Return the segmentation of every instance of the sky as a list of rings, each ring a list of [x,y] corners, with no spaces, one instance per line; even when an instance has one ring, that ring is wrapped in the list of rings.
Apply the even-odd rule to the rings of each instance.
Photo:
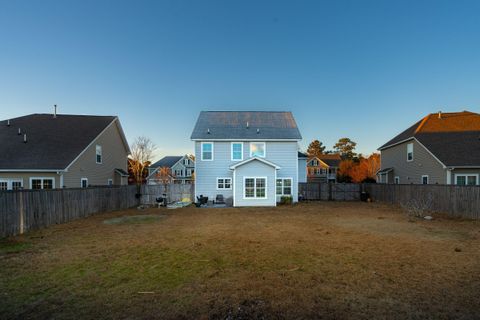
[[[310,141],[317,138],[330,149],[339,138],[348,137],[357,143],[357,152],[368,154],[428,113],[467,110],[480,113],[480,1],[339,1],[180,1],[72,1],[20,1],[0,0],[0,120],[35,113],[51,113],[56,103],[60,114],[118,115],[130,144],[140,134],[151,138],[158,146],[155,158],[194,152],[189,138],[200,110],[259,110],[292,111],[303,137],[300,148],[305,149]]]

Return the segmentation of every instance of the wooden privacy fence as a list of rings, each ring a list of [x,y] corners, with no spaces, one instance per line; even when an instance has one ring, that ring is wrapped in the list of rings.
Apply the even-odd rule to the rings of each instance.
[[[455,217],[461,217],[473,219],[480,219],[480,186],[432,185],[408,184],[409,185],[394,184],[363,184],[363,190],[369,193],[371,198],[375,201],[385,202],[399,205],[406,204],[413,199],[419,201],[431,198],[431,210],[435,212],[442,212]]]
[[[167,195],[167,199],[168,203],[172,202],[181,201],[184,199],[188,199],[194,203],[194,184],[169,184],[167,185],[159,184],[157,185],[142,185],[142,204],[146,204],[150,205],[152,204],[156,204],[156,198],[162,196],[165,192]]]
[[[80,189],[29,190],[5,191],[0,191],[0,237],[3,237],[21,234],[27,231],[43,228],[51,225],[65,223],[76,219],[90,216],[98,213],[135,207],[138,203],[136,196],[136,186],[116,186],[114,187],[96,187]]]
[[[348,183],[320,183],[308,182],[306,183],[299,183],[299,193],[303,200],[326,200],[349,201],[360,200],[361,186],[360,184]]]

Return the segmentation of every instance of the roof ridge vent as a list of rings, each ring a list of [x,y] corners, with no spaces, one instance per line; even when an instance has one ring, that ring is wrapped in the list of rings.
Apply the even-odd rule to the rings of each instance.
[[[442,119],[442,111],[438,111],[438,119]]]
[[[53,118],[56,118],[57,116],[57,106],[58,105],[54,104],[54,109]]]
[[[10,127],[10,119],[8,119],[7,122],[7,126]]]

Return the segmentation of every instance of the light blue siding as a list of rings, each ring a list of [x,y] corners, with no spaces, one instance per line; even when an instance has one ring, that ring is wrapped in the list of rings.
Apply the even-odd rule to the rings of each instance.
[[[217,194],[223,194],[225,198],[233,196],[233,190],[216,190],[216,178],[233,177],[233,172],[228,168],[237,162],[231,160],[231,142],[223,141],[214,141],[214,161],[201,161],[201,142],[197,141],[195,144],[195,155],[197,160],[195,162],[196,169],[195,184],[195,194],[207,196],[213,200]],[[294,141],[266,141],[266,155],[265,159],[281,167],[277,172],[277,178],[292,178],[292,194],[294,203],[298,201],[298,174],[299,170],[298,151],[298,144]],[[245,140],[243,147],[243,160],[250,159],[250,143]],[[268,186],[273,188],[273,195],[275,195],[275,186],[276,180],[268,181]],[[243,178],[236,176],[237,180],[240,179],[243,185]],[[260,174],[255,174],[252,176],[260,176]],[[276,201],[280,201],[279,196]],[[242,200],[243,198],[243,189],[242,191]],[[240,170],[241,166],[236,169]],[[235,181],[236,184],[240,181]]]
[[[276,206],[275,185],[275,168],[262,162],[255,160],[244,165],[237,167],[234,174],[234,180],[235,198],[234,206]],[[255,177],[266,179],[266,199],[260,199],[244,198],[245,178],[253,178]]]
[[[305,158],[299,158],[298,161],[298,178],[300,183],[304,183],[307,182],[307,159]]]

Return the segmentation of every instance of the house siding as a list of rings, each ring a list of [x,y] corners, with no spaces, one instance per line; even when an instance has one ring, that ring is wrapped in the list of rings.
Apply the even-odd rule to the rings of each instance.
[[[98,137],[94,141],[76,161],[75,161],[64,175],[64,186],[70,188],[76,188],[81,186],[81,178],[88,178],[88,185],[108,185],[108,179],[112,179],[115,184],[126,184],[128,179],[120,179],[114,171],[117,168],[127,171],[127,160],[128,152],[123,142],[116,120],[116,122],[111,125]],[[102,163],[97,165],[96,161],[96,145],[102,145]]]
[[[307,159],[300,159],[302,158],[298,159],[298,179],[300,183],[304,183],[307,182]]]
[[[234,206],[276,206],[276,191],[275,168],[259,161],[255,161],[255,160],[236,168],[234,174],[235,175],[234,180],[235,199]],[[244,198],[244,181],[245,177],[266,177],[266,199],[260,199]]]
[[[195,155],[197,160],[195,162],[195,190],[196,196],[200,195],[207,196],[211,199],[215,199],[216,194],[223,194],[225,198],[233,196],[233,190],[216,190],[216,178],[228,177],[233,178],[233,172],[228,168],[239,162],[231,160],[231,142],[227,141],[214,141],[214,161],[201,161],[201,141],[195,141]],[[266,155],[265,159],[281,167],[277,172],[277,178],[292,178],[292,194],[294,203],[298,201],[298,144],[294,141],[285,142],[281,141],[266,141]],[[250,159],[250,141],[243,141],[243,160]],[[273,187],[275,187],[275,180],[273,184],[269,183]]]
[[[410,140],[398,145],[382,150],[381,151],[381,169],[394,168],[393,172],[389,176],[388,183],[394,183],[394,177],[397,176],[400,178],[400,184],[422,184],[422,175],[429,175],[429,184],[446,184],[446,171],[440,163],[420,144],[415,140]],[[409,143],[413,143],[414,157],[413,161],[407,161],[407,146]]]

